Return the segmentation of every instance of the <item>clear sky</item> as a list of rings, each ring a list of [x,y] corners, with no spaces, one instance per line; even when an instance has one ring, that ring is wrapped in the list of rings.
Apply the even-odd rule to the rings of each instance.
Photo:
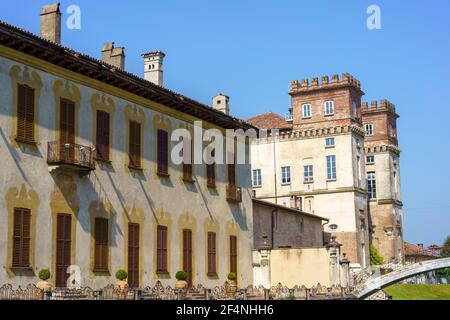
[[[310,1],[296,0],[204,0],[98,1],[61,1],[62,12],[66,11],[69,5],[78,5],[81,10],[81,30],[70,30],[64,27],[68,13],[63,16],[62,44],[98,58],[104,41],[115,41],[116,46],[126,46],[126,69],[142,77],[143,65],[140,54],[147,51],[162,50],[167,54],[165,61],[165,86],[208,104],[215,93],[223,92],[230,96],[231,112],[236,116],[244,119],[268,111],[284,114],[291,103],[287,94],[291,80],[348,72],[360,80],[366,94],[364,101],[387,99],[396,104],[399,115],[399,138],[402,151],[401,166],[405,239],[411,243],[441,244],[450,231],[450,82],[450,0],[424,1],[355,0],[351,1],[319,0]],[[42,5],[51,1],[37,0],[2,1],[0,12],[1,19],[35,33],[39,33],[39,12]],[[366,27],[367,7],[376,3],[381,9],[381,30],[370,30]]]

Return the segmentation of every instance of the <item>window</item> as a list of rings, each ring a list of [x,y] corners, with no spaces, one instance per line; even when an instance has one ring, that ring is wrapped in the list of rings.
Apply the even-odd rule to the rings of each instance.
[[[99,271],[108,271],[108,249],[109,251],[108,242],[109,244],[108,237],[108,219],[102,218],[95,218],[94,227],[95,228],[94,233],[95,242],[94,255],[94,270]]]
[[[129,124],[129,128],[130,132],[129,137],[129,151],[130,167],[133,168],[140,168],[141,166],[141,124],[135,121],[130,121]]]
[[[214,188],[215,186],[215,163],[210,163],[212,164],[206,164],[207,185],[209,187]],[[215,150],[212,150],[211,155],[213,158],[215,155]]]
[[[109,160],[109,155],[110,133],[110,117],[109,113],[105,112],[106,111],[97,110],[96,114],[97,120],[96,118],[97,123],[96,142],[96,158],[103,160]]]
[[[374,155],[370,155],[366,157],[366,164],[374,164],[375,162],[375,157]]]
[[[303,112],[303,118],[310,118],[312,113],[311,110],[311,104],[305,104],[302,106]]]
[[[231,186],[235,186],[236,184],[236,165],[234,164],[229,164],[227,165],[228,171],[228,184]]]
[[[367,190],[369,199],[376,199],[377,196],[376,191],[376,179],[375,172],[368,172],[367,175]]]
[[[325,111],[325,115],[333,115],[334,113],[334,102],[332,101],[326,101],[324,105]]]
[[[168,175],[168,132],[164,130],[159,129],[157,132],[157,173],[160,174],[164,175]]]
[[[372,123],[369,123],[365,124],[365,129],[366,135],[371,136],[374,134],[374,128]]]
[[[356,101],[353,101],[352,104],[353,113],[353,117],[356,118],[357,116],[357,105]]]
[[[214,232],[208,232],[207,252],[208,254],[208,274],[211,275],[215,275],[217,274],[216,261],[216,233]]]
[[[261,187],[262,183],[261,174],[261,169],[255,169],[254,171],[253,169],[252,180],[253,187]]]
[[[290,184],[291,182],[290,167],[282,167],[282,184]]]
[[[189,141],[190,155],[189,163],[184,163],[183,161],[183,167],[182,165],[183,171],[183,179],[184,181],[193,182],[193,172],[192,149],[192,141]],[[183,149],[183,153],[185,152]],[[183,156],[184,158],[184,153]]]
[[[13,237],[13,248],[12,267],[16,267],[23,268],[30,267],[30,241],[31,217],[31,213],[29,209],[19,208],[14,208]]]
[[[167,236],[168,228],[165,226],[157,226],[157,272],[167,272]]]
[[[34,142],[34,99],[35,93],[34,89],[26,85],[18,84],[17,117],[17,139],[21,141],[28,142]]]
[[[330,180],[336,180],[337,176],[336,175],[336,157],[335,155],[331,155],[326,157],[327,167],[327,179]]]
[[[229,240],[230,242],[230,248],[229,246],[230,252],[229,251],[230,256],[230,272],[237,274],[237,237],[235,236],[230,236]]]
[[[361,173],[361,157],[359,156],[357,156],[357,169],[358,179],[358,183],[359,185],[362,178]]]
[[[326,138],[325,140],[325,144],[326,148],[330,148],[335,147],[335,138]]]
[[[305,166],[304,167],[304,182],[307,183],[313,182],[313,166],[311,165],[307,165]]]

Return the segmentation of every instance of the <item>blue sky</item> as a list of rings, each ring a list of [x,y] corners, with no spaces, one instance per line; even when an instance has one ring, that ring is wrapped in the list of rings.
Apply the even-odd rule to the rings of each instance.
[[[450,231],[450,135],[449,131],[450,105],[448,94],[450,90],[450,0],[383,1],[379,0],[337,1],[329,0],[301,1],[228,0],[216,1],[209,0],[83,1],[61,1],[63,13],[72,4],[81,7],[81,30],[63,29],[63,44],[98,58],[104,41],[115,41],[116,45],[126,47],[126,70],[141,76],[143,65],[140,54],[147,51],[160,50],[166,52],[165,67],[165,86],[208,104],[213,95],[222,91],[230,96],[232,114],[244,119],[268,111],[284,114],[291,103],[287,94],[290,80],[348,72],[360,80],[366,94],[364,101],[387,99],[396,104],[399,115],[399,138],[403,153],[401,159],[405,238],[412,243],[441,244]],[[34,1],[17,0],[2,2],[1,19],[35,33],[39,33],[39,13],[41,6],[49,1]],[[366,26],[366,9],[371,3],[381,7],[382,30],[369,30]]]

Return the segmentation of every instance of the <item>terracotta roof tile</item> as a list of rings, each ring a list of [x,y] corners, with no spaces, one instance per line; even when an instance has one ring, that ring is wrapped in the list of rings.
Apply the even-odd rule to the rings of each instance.
[[[260,129],[288,129],[292,128],[292,125],[290,124],[281,116],[272,112],[267,112],[269,113],[262,114],[248,119],[245,121],[256,127]]]
[[[421,256],[434,257],[438,258],[440,256],[433,253],[418,246],[407,242],[405,242],[404,245],[405,251],[405,255],[408,256]]]

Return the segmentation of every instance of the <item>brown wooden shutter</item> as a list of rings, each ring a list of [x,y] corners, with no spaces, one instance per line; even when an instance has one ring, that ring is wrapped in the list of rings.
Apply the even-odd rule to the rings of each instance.
[[[13,236],[13,256],[12,267],[29,267],[30,263],[30,240],[31,218],[31,214],[29,209],[17,208],[14,209]]]
[[[28,141],[34,141],[34,117],[35,91],[33,88],[27,87],[26,94],[26,104],[25,125],[25,139]]]
[[[131,288],[135,288],[139,287],[139,243],[140,237],[139,224],[129,223],[128,226],[128,283]]]
[[[188,229],[184,229],[183,232],[183,269],[187,274],[187,279],[186,279],[189,284],[192,284],[192,230]]]
[[[65,99],[61,99],[60,102],[60,156],[61,160],[72,161],[75,157],[75,145],[74,147],[75,139],[75,105],[72,101]]]
[[[67,214],[58,214],[57,216],[56,249],[56,278],[55,282],[57,287],[67,287],[67,280],[69,276],[67,272],[67,268],[71,265],[71,215]]]
[[[97,114],[97,125],[96,142],[97,158],[105,160],[109,160],[109,154],[110,132],[110,114],[104,111],[98,110],[96,116]]]
[[[101,271],[108,271],[108,251],[109,247],[108,234],[108,219],[102,218],[95,218],[95,233],[94,231],[95,238],[95,242],[94,265],[94,269]]]
[[[141,164],[140,158],[141,158],[141,124],[135,121],[130,121],[130,130],[129,145],[129,149],[130,163],[133,167],[140,168]]]
[[[157,169],[158,173],[164,174],[168,174],[168,135],[167,131],[166,131],[159,129],[157,133]]]
[[[167,227],[163,226],[158,226],[157,229],[157,271],[160,272],[167,272]]]
[[[208,274],[212,274],[213,275],[217,273],[216,266],[216,233],[212,232],[208,232],[208,244],[207,242],[208,248],[207,247],[208,255]]]
[[[235,236],[230,236],[230,272],[238,273],[237,272],[237,237]]]
[[[235,186],[235,164],[228,164],[228,181],[229,185],[234,186]]]
[[[34,140],[34,98],[34,89],[29,87],[25,85],[18,84],[18,90],[17,113],[17,138],[24,141],[33,142]]]

